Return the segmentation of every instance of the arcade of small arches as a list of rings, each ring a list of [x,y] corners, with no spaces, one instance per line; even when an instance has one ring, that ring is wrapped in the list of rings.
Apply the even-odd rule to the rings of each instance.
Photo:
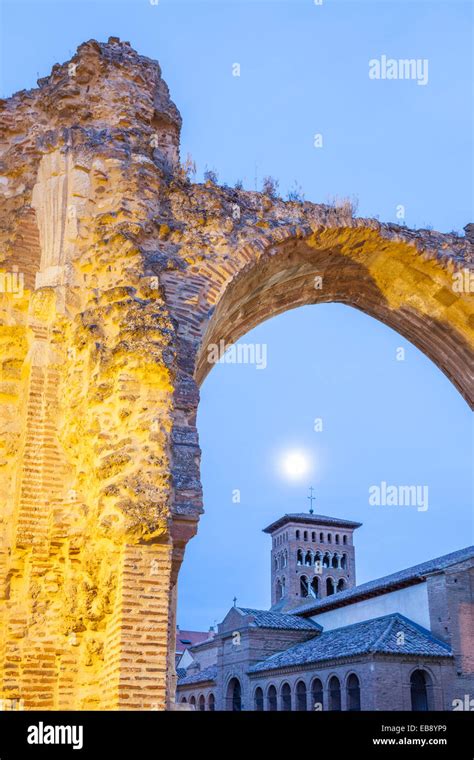
[[[329,568],[347,570],[347,553],[325,552],[318,551],[314,552],[310,550],[306,551],[300,548],[296,554],[296,565],[311,567],[314,565],[317,571],[322,568],[329,569]],[[285,568],[288,564],[288,552],[286,549],[274,556],[274,570],[277,571]]]
[[[323,580],[319,578],[315,575],[311,580],[305,575],[300,575],[300,597],[305,598],[311,597],[316,598],[321,598],[323,589],[325,587],[325,596],[329,596],[344,591],[347,587],[346,581],[342,578],[336,580],[329,576]],[[276,584],[276,597],[277,601],[281,600],[285,595],[286,591],[286,578],[283,576],[277,579]]]
[[[301,678],[292,686],[287,680],[278,685],[271,683],[266,686],[257,686],[253,691],[251,710],[258,711],[360,711],[362,689],[360,676],[350,670],[343,678],[331,673],[324,681],[323,677]],[[427,711],[433,709],[433,679],[426,669],[415,668],[410,675],[411,711]],[[242,696],[242,688],[238,678],[232,677],[228,683],[224,709],[228,711],[241,711],[245,709]],[[181,703],[189,703],[193,708],[202,711],[216,711],[216,703],[214,692],[206,694],[202,693],[181,698]]]
[[[309,550],[305,552],[301,549],[298,549],[296,557],[297,561],[296,562],[297,566],[303,566],[312,567],[329,569],[330,568],[347,570],[347,554],[345,553],[340,554],[337,552],[332,553],[328,552],[323,553],[319,551],[313,552]]]
[[[298,680],[293,688],[286,680],[277,688],[274,684],[270,684],[265,690],[260,686],[255,687],[253,698],[254,702],[253,709],[257,711],[306,711],[310,710],[321,711],[325,709],[332,711],[342,711],[342,687],[346,692],[346,710],[351,711],[361,711],[361,690],[359,677],[354,673],[349,673],[341,685],[341,680],[335,675],[330,676],[324,685],[322,679],[318,677],[313,678],[309,684],[303,679]]]
[[[201,693],[197,698],[194,694],[189,698],[189,704],[195,709],[202,711],[215,711],[216,707],[216,703],[214,694],[215,693],[211,692],[206,695]],[[181,704],[186,704],[188,700],[185,696],[181,700]]]
[[[333,534],[329,532],[325,536],[324,532],[320,532],[318,537],[318,531],[302,531],[296,528],[295,535],[295,539],[299,541],[317,543],[315,542],[333,544],[331,543],[347,545],[348,543],[348,536],[345,534]],[[274,538],[273,543],[273,548],[277,548],[289,540],[289,534],[287,530]]]

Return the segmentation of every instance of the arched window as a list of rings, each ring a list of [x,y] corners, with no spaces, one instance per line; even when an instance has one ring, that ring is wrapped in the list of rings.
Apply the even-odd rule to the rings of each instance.
[[[304,541],[307,541],[308,539],[308,535],[307,531],[304,531],[303,538]]]
[[[291,711],[292,708],[291,703],[291,689],[289,683],[284,683],[281,689],[282,709],[284,711]]]
[[[275,594],[277,603],[281,599],[283,595],[283,591],[282,584],[280,580],[281,579],[277,579],[276,584],[276,590]]]
[[[346,569],[347,567],[347,555],[344,553],[341,558],[341,562],[340,565],[342,569]]]
[[[205,699],[204,695],[202,695],[199,697],[198,706],[199,710],[201,711],[205,711]]]
[[[431,687],[432,683],[429,675],[426,670],[416,669],[411,675],[410,681],[411,691],[411,707],[412,711],[427,711],[430,709],[431,695]]]
[[[299,540],[300,538],[300,531],[298,530],[296,530],[296,539]]]
[[[320,543],[324,543],[324,534],[322,531],[320,534]]]
[[[347,543],[347,535],[344,535],[343,538],[343,544],[346,545]]]
[[[187,703],[187,701],[186,697],[182,697],[181,702],[182,703]]]
[[[286,567],[288,563],[288,552],[285,548],[284,557],[284,567]]]
[[[284,597],[286,592],[286,581],[285,577],[282,577],[281,584],[281,589],[282,597]]]
[[[345,586],[345,582],[343,578],[339,579],[338,584],[337,582],[336,592],[340,592],[344,590]]]
[[[314,572],[318,574],[322,574],[322,563],[320,555],[317,555],[315,558],[314,568]]]
[[[268,711],[277,711],[277,691],[275,685],[270,685],[268,689],[267,693]]]
[[[210,693],[208,697],[208,710],[211,711],[215,711],[215,697],[213,693]]]
[[[319,678],[315,678],[312,683],[311,688],[311,694],[312,710],[321,711],[323,710],[323,684]]]
[[[255,705],[255,710],[258,711],[263,711],[264,709],[264,699],[263,692],[262,688],[258,687],[257,687],[255,691],[254,699]]]
[[[347,704],[347,710],[352,711],[361,711],[360,690],[360,682],[358,677],[354,674],[350,674],[347,680],[346,688]]]
[[[332,676],[329,682],[329,710],[334,711],[341,711],[341,692],[340,681],[336,676]]]
[[[274,570],[277,571],[278,569],[278,558],[276,555],[274,558]]]
[[[306,685],[303,681],[299,681],[296,686],[296,711],[307,711],[307,694]]]
[[[328,568],[330,567],[330,557],[329,553],[326,552],[323,558],[323,567]]]
[[[332,567],[335,569],[337,569],[339,565],[339,558],[337,554],[337,553],[333,555],[332,560]]]
[[[189,701],[191,705],[195,706],[196,704],[196,698],[193,696],[191,696]]]
[[[339,534],[335,534],[335,543],[338,544],[339,544],[340,539]]]
[[[328,533],[327,536],[327,542],[330,543],[332,542],[332,534]]]
[[[308,578],[304,575],[303,574],[300,578],[300,596],[304,598],[308,597],[309,595],[309,587]]]
[[[227,700],[226,709],[230,711],[242,711],[241,689],[241,685],[239,680],[234,677],[229,682],[227,689]]]
[[[316,534],[313,530],[312,535],[312,542],[315,542],[316,540]]]
[[[314,576],[311,582],[310,589],[310,593],[312,597],[317,598],[318,598],[319,594],[319,581],[318,577]]]
[[[311,567],[313,563],[312,553],[309,551],[307,551],[305,557],[305,566]]]
[[[297,565],[302,565],[303,563],[303,553],[301,549],[298,549],[297,552]]]
[[[335,593],[335,589],[334,582],[332,578],[327,578],[326,583],[326,595],[329,596],[334,594]]]

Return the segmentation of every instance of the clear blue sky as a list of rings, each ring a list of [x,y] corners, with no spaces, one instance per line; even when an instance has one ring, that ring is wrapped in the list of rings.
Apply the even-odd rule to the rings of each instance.
[[[297,0],[289,2],[185,2],[162,0],[155,7],[148,0],[88,2],[15,2],[2,2],[1,97],[31,86],[57,62],[68,60],[82,41],[116,36],[129,41],[139,52],[159,60],[166,80],[183,117],[182,154],[192,153],[201,177],[206,165],[218,172],[221,183],[241,179],[250,190],[266,173],[278,178],[284,195],[296,179],[308,199],[319,203],[335,196],[356,196],[360,214],[395,221],[396,206],[405,205],[407,225],[450,231],[474,220],[472,189],[472,4],[465,2],[352,2]],[[365,526],[356,533],[359,582],[455,549],[472,542],[472,417],[457,391],[430,361],[388,328],[357,311],[335,304],[301,308],[264,323],[242,340],[268,344],[268,369],[259,372],[254,366],[217,365],[204,383],[199,417],[206,512],[198,535],[189,545],[181,575],[179,623],[184,627],[206,628],[224,615],[235,593],[243,605],[269,605],[269,539],[260,529],[283,512],[306,509],[307,482],[290,485],[275,470],[276,453],[293,445],[305,448],[319,464],[312,481],[317,489],[319,511],[362,521]],[[397,484],[428,484],[430,509],[369,507],[368,487],[383,480]],[[423,87],[412,81],[371,81],[368,76],[368,60],[381,57],[429,59],[429,82]],[[407,349],[405,362],[397,362],[394,354],[400,345]],[[313,432],[314,417],[323,417],[323,433]],[[323,134],[323,149],[313,147],[314,133]],[[232,503],[232,489],[241,489],[241,504]],[[232,77],[232,64],[241,63],[241,77]]]

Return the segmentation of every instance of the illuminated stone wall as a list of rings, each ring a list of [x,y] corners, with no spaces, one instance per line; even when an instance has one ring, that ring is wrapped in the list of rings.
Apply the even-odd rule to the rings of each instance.
[[[233,341],[266,318],[302,304],[333,301],[350,304],[387,323],[420,348],[446,373],[472,406],[473,402],[473,342],[474,310],[468,284],[474,249],[465,238],[353,218],[351,208],[282,201],[254,192],[191,183],[179,162],[180,115],[170,98],[158,64],[138,54],[127,44],[112,37],[106,45],[91,41],[81,45],[71,62],[58,66],[31,91],[23,91],[0,103],[4,128],[0,151],[0,697],[13,707],[20,698],[27,709],[161,709],[171,706],[174,680],[173,655],[177,575],[187,541],[194,535],[202,508],[196,417],[200,383],[211,367],[209,348]]]

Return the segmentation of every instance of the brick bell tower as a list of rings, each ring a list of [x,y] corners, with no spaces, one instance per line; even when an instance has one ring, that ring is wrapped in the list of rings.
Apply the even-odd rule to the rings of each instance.
[[[353,533],[361,523],[313,513],[312,503],[314,499],[311,487],[309,496],[311,507],[308,513],[287,513],[265,528],[263,532],[270,534],[272,539],[271,558],[271,592],[272,610],[287,611],[313,599],[321,599],[353,587],[356,583],[355,552]]]

